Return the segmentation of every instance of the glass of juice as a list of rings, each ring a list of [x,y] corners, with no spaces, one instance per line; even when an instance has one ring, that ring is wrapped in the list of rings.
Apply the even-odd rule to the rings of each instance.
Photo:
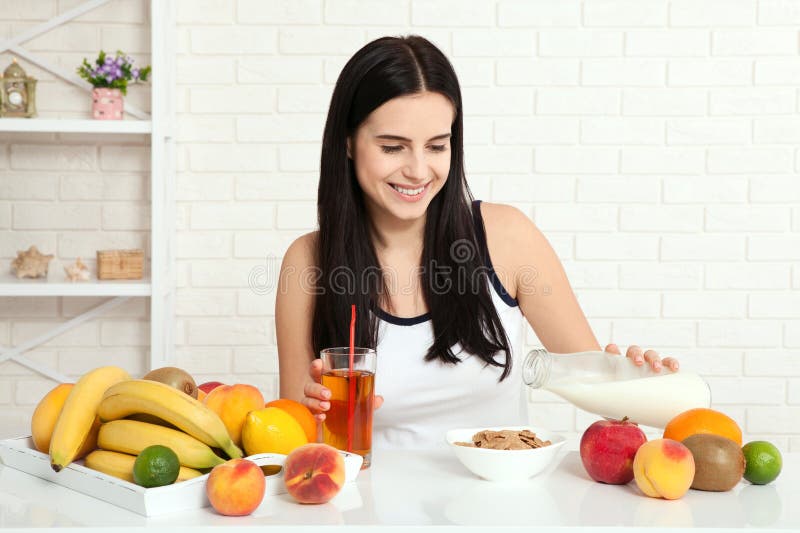
[[[341,450],[357,453],[363,457],[362,469],[371,466],[371,450],[375,372],[376,368],[376,351],[368,348],[354,348],[352,374],[349,367],[350,347],[324,348],[320,353],[323,364],[321,384],[331,391],[330,406],[323,424],[323,442]]]

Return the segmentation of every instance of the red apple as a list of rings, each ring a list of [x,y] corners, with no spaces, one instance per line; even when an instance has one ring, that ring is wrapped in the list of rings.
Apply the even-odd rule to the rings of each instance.
[[[223,383],[216,381],[209,381],[211,382],[206,382],[199,385],[197,388],[201,390],[207,394],[211,392],[214,389],[219,386],[224,385]]]
[[[626,484],[634,478],[633,461],[639,447],[647,441],[647,437],[637,424],[630,422],[627,417],[622,420],[600,420],[589,426],[583,434],[580,443],[580,455],[583,465],[590,477],[596,481],[609,484]]]

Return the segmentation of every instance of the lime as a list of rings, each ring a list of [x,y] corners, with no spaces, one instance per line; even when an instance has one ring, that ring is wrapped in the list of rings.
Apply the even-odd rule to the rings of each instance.
[[[772,444],[766,441],[753,441],[744,445],[742,449],[746,463],[745,471],[743,477],[748,481],[755,485],[765,485],[777,478],[781,471],[782,465],[782,458],[778,449]]]
[[[157,487],[167,485],[174,483],[179,474],[180,468],[179,460],[177,454],[171,449],[162,445],[153,445],[142,450],[136,459],[133,468],[133,477],[135,483],[146,488]]]

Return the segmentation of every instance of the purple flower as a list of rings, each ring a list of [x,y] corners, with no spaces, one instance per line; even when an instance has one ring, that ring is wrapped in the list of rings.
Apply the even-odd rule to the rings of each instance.
[[[139,75],[140,73],[139,69],[135,68],[136,69],[132,69],[131,73],[134,79],[137,80],[139,79]]]
[[[119,58],[118,56],[115,62],[116,67],[120,68],[123,64],[123,58],[120,56]]]
[[[114,61],[114,59],[110,56],[106,56],[104,62],[105,65],[111,65]]]
[[[118,78],[122,77],[122,72],[120,68],[116,68],[114,72],[114,75]]]
[[[106,76],[106,81],[109,83],[113,82],[114,80],[115,79],[111,76]]]

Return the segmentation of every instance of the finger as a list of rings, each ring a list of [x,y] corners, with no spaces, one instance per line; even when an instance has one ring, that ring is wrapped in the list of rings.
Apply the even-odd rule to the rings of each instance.
[[[635,345],[631,345],[628,349],[626,353],[626,357],[631,358],[636,365],[640,365],[644,363],[643,350],[639,346]]]
[[[375,395],[373,403],[373,407],[375,411],[376,410],[381,407],[384,401],[383,397],[379,395]]]
[[[321,400],[314,398],[306,397],[300,402],[304,405],[316,415],[322,414],[326,411],[330,409],[330,402],[326,400]]]
[[[613,343],[609,344],[605,347],[604,351],[608,353],[621,354],[619,347],[616,344]]]
[[[679,365],[678,360],[672,357],[667,357],[662,360],[662,364],[667,367],[674,372],[678,370],[679,369]]]
[[[315,414],[314,417],[318,422],[323,422],[326,418],[326,414],[324,413],[317,413],[319,414]]]
[[[652,367],[654,371],[659,372],[661,371],[662,365],[661,359],[657,351],[653,350],[646,350],[643,356],[645,361]]]
[[[311,364],[309,368],[309,373],[313,380],[317,382],[321,382],[322,368],[322,359],[315,359]]]
[[[319,383],[313,382],[307,382],[304,387],[304,396],[312,399],[323,400],[329,400],[331,397],[331,391]]]

